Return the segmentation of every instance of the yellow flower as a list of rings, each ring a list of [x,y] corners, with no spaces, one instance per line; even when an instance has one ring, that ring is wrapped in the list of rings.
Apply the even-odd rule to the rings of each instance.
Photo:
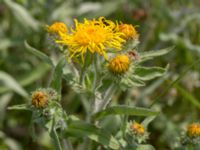
[[[198,123],[194,123],[190,125],[189,124],[187,131],[187,135],[190,137],[200,137],[200,124]]]
[[[67,35],[65,34],[60,34],[62,40],[58,40],[57,43],[59,43],[67,45],[69,49],[69,52],[70,58],[81,56],[83,61],[86,53],[88,52],[93,53],[91,54],[97,53],[101,55],[106,59],[108,59],[106,53],[107,49],[110,48],[114,48],[120,50],[121,50],[122,44],[122,43],[126,41],[120,37],[124,34],[116,30],[116,26],[113,22],[102,17],[101,16],[98,20],[92,19],[94,20],[90,20],[84,19],[84,23],[81,23],[76,20],[75,21],[75,29],[70,30],[72,33]]]
[[[115,74],[122,74],[128,71],[130,64],[131,63],[129,57],[127,55],[121,54],[122,55],[118,55],[111,60],[108,67],[110,71],[114,73]]]
[[[66,25],[62,22],[54,22],[56,23],[51,24],[53,25],[47,26],[47,31],[51,34],[59,34],[64,33],[62,34],[67,34],[68,30]]]
[[[40,91],[35,91],[32,95],[32,105],[37,108],[45,108],[47,106],[48,102],[48,94],[46,92]]]
[[[132,25],[128,24],[123,24],[119,25],[119,31],[123,33],[124,33],[123,38],[127,39],[125,40],[132,38],[138,38],[138,34],[136,30]]]
[[[143,127],[144,126],[136,122],[133,122],[130,127],[131,129],[132,130],[137,133],[137,134],[142,135],[145,133],[145,128]]]

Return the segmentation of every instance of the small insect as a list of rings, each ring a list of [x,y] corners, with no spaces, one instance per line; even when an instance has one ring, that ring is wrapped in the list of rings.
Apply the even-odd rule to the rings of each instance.
[[[139,60],[140,59],[139,55],[137,51],[133,49],[134,50],[129,51],[128,53],[131,58],[135,60]]]

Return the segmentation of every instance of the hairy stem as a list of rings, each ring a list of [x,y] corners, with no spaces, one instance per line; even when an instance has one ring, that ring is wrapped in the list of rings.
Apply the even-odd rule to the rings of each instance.
[[[51,134],[50,135],[53,140],[54,144],[56,148],[56,150],[62,150],[62,148],[60,142],[60,141],[56,132],[55,129],[52,129]]]

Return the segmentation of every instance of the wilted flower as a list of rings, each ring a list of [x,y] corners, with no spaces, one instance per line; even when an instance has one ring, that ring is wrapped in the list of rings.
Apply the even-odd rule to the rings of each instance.
[[[115,74],[122,74],[128,71],[128,70],[130,66],[131,61],[130,60],[128,56],[124,54],[120,54],[122,55],[118,55],[112,59],[109,63],[108,67],[111,72]]]
[[[48,94],[44,91],[43,90],[39,90],[32,93],[32,105],[36,108],[45,108],[47,106],[49,98]]]

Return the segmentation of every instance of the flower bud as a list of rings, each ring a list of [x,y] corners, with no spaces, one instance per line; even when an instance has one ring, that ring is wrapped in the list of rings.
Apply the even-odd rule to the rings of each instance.
[[[145,128],[143,127],[144,126],[136,122],[133,122],[131,126],[130,127],[132,131],[139,135],[143,135],[145,132]]]
[[[128,24],[122,24],[120,25],[119,26],[119,31],[123,33],[124,35],[122,36],[126,39],[134,38],[138,38],[138,34],[136,30],[132,25]]]
[[[47,31],[51,34],[55,34],[64,33],[66,34],[68,31],[67,26],[62,22],[56,22],[51,25],[47,27]]]
[[[200,124],[198,123],[193,123],[189,125],[187,129],[187,135],[191,138],[196,137],[200,137]]]
[[[127,55],[121,54],[122,55],[118,55],[111,60],[108,67],[111,72],[115,74],[123,74],[127,72],[130,66],[130,62],[131,64],[129,57]]]
[[[49,97],[47,93],[41,90],[39,90],[32,93],[32,105],[36,108],[45,108],[46,107],[48,103]]]

